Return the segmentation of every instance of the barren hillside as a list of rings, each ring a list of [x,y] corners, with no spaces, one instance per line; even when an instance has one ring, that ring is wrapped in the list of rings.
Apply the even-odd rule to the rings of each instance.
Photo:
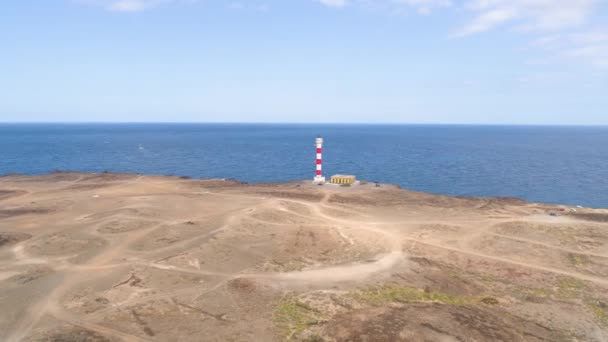
[[[313,186],[308,182],[250,185],[221,180],[196,180],[158,176],[64,173],[35,176],[0,176],[0,340],[9,341],[490,341],[608,341],[608,211],[529,203],[509,198],[459,198],[411,192],[387,185],[352,187]]]

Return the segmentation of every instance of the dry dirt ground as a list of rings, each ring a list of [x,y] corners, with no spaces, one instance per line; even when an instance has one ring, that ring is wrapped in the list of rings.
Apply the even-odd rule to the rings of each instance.
[[[577,209],[574,213],[570,207],[528,203],[515,199],[459,198],[410,192],[393,186],[369,184],[358,188],[314,186],[307,182],[255,185],[219,180],[192,180],[173,177],[109,174],[61,173],[33,177],[15,175],[0,177],[0,340],[5,341],[464,341],[608,341],[608,210]]]

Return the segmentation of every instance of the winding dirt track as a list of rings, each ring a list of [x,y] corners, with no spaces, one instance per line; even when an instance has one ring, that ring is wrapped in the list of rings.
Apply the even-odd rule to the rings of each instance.
[[[89,275],[85,272],[122,266],[127,263],[115,264],[110,262],[127,253],[129,246],[160,226],[181,223],[184,219],[197,220],[195,216],[174,221],[165,221],[140,231],[132,233],[118,243],[106,249],[85,264],[76,266],[74,270],[66,274],[64,281],[44,298],[30,309],[28,314],[15,324],[7,336],[6,341],[21,341],[45,314],[50,314],[55,318],[64,322],[106,335],[129,340],[138,341],[145,339],[80,319],[63,308],[59,301],[68,291],[82,281],[89,280]],[[324,220],[328,223],[347,223],[353,228],[385,235],[392,244],[390,253],[378,255],[375,261],[361,264],[357,263],[347,265],[321,268],[300,272],[288,272],[275,274],[261,273],[220,273],[211,271],[187,269],[160,265],[152,262],[145,265],[165,270],[205,275],[215,275],[227,278],[215,286],[213,291],[228,279],[240,277],[254,278],[258,277],[266,280],[291,281],[299,283],[321,283],[329,286],[334,282],[365,279],[369,275],[387,270],[403,259],[403,253],[396,237],[383,230],[375,228],[373,224],[362,224],[358,221],[333,218],[321,212],[321,207],[331,207],[326,204],[327,194],[321,203],[314,203],[285,199],[283,201],[300,204],[312,209],[315,216]],[[226,224],[204,236],[183,240],[176,244],[152,251],[154,255],[178,251],[188,245],[207,238],[229,228],[242,217],[253,212],[256,206],[244,210],[230,218]],[[26,256],[22,243],[13,247],[16,263],[23,264],[46,264],[58,270],[65,269],[65,265],[48,260]],[[198,287],[185,289],[123,302],[113,307],[130,305],[142,301],[172,297],[182,294],[198,292]],[[267,198],[247,195],[217,194],[208,191],[203,194],[222,196],[231,196],[248,199],[267,200]],[[109,310],[97,312],[96,316],[100,315]],[[131,185],[142,178],[138,177]],[[94,230],[93,234],[100,235]]]
[[[532,259],[528,262],[503,257],[500,252],[489,254],[455,241],[473,240],[482,236],[547,248],[560,253],[581,255],[587,257],[606,258],[608,251],[606,246],[590,251],[580,251],[524,237],[506,235],[492,231],[492,225],[515,220],[508,212],[533,216],[540,212],[537,205],[504,206],[494,211],[488,208],[492,202],[488,201],[457,209],[414,204],[406,210],[401,206],[388,220],[386,207],[380,206],[369,209],[365,205],[332,203],[332,195],[349,196],[349,188],[303,189],[308,193],[321,193],[320,200],[297,199],[301,188],[291,185],[282,191],[292,195],[286,197],[275,188],[276,196],[266,188],[249,187],[241,189],[221,184],[192,190],[189,181],[140,176],[114,180],[89,180],[82,174],[70,181],[48,182],[5,179],[0,181],[1,187],[28,191],[20,196],[2,200],[2,206],[19,207],[32,203],[52,204],[64,196],[73,203],[65,208],[54,208],[46,220],[36,214],[10,217],[1,221],[0,231],[28,231],[35,237],[10,246],[11,255],[0,260],[0,271],[19,273],[26,266],[43,265],[62,277],[60,282],[49,288],[47,293],[25,307],[0,335],[0,339],[7,341],[21,341],[39,332],[36,328],[49,316],[60,322],[111,338],[128,341],[159,340],[155,337],[131,333],[104,323],[104,317],[123,308],[159,300],[175,303],[175,298],[189,297],[192,304],[204,296],[222,289],[237,279],[248,279],[286,292],[308,286],[329,290],[346,283],[366,283],[380,274],[385,278],[397,272],[406,272],[410,264],[407,243],[424,248],[428,247],[501,265],[565,276],[608,289],[608,277],[581,272],[575,267],[553,267],[538,263]],[[299,269],[274,272],[248,267],[228,272],[206,267],[196,258],[196,268],[176,263],[182,255],[189,256],[209,244],[224,247],[218,243],[239,234],[247,221],[269,229],[278,229],[279,235],[283,227],[318,227],[336,232],[338,245],[348,250],[359,246],[366,236],[373,236],[378,240],[368,246],[379,252],[367,257],[337,264],[317,262]],[[213,277],[204,289],[198,284],[175,289],[153,289],[156,293],[140,297],[132,296],[86,315],[71,311],[64,302],[72,293],[99,277],[100,281],[109,272],[123,271],[134,267],[157,270],[166,276],[185,275]],[[224,204],[230,208],[223,215],[222,224],[199,234],[183,237],[168,236],[166,245],[146,250],[135,250],[133,246],[159,233],[161,228],[177,226],[186,222],[203,222],[214,214],[213,208],[221,208]],[[74,258],[87,251],[75,250],[66,254],[58,250],[45,252],[37,237],[65,231],[105,241],[94,254],[75,263]],[[113,220],[124,221],[141,219],[140,212],[147,214],[154,223],[143,228],[113,236],[101,233],[97,228]],[[84,184],[99,185],[99,189],[64,191],[69,187]],[[436,222],[461,230],[457,233],[435,231],[444,227]],[[108,216],[92,220],[90,215],[108,212]],[[46,221],[55,223],[47,230],[40,224]],[[78,235],[70,236],[75,241],[85,241]],[[353,198],[357,199],[365,192],[356,192]],[[134,214],[124,213],[125,209],[131,210]],[[258,190],[265,195],[255,195]],[[264,239],[258,245],[265,245]]]

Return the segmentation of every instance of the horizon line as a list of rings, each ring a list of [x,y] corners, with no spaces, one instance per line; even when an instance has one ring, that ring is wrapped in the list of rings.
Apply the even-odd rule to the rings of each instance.
[[[113,125],[136,124],[148,124],[152,125],[161,124],[167,124],[180,125],[184,124],[203,125],[341,125],[345,126],[352,125],[389,126],[522,126],[555,127],[608,127],[608,123],[510,123],[444,123],[422,122],[417,123],[413,122],[315,122],[255,122],[245,121],[235,122],[195,121],[0,121],[0,125],[37,125],[46,124],[51,125],[55,124],[76,125],[90,124],[91,125],[101,125],[106,124]]]

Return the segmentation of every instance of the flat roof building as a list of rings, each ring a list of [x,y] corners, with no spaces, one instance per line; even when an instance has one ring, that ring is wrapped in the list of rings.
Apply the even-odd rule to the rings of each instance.
[[[353,175],[332,175],[330,179],[330,183],[335,184],[344,184],[353,185],[356,181],[356,177]]]

